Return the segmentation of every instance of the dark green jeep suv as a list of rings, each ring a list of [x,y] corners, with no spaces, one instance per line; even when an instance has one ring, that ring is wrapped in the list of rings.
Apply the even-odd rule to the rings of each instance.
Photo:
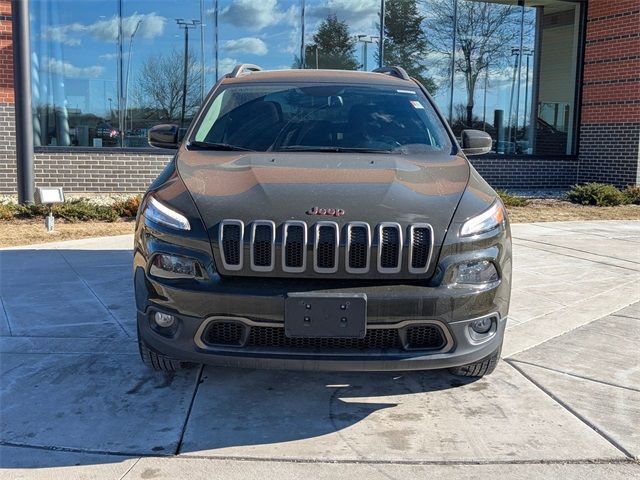
[[[458,375],[479,376],[492,372],[499,358],[509,305],[511,278],[511,239],[505,210],[497,195],[470,165],[465,155],[487,153],[492,141],[486,133],[469,130],[462,132],[462,149],[426,90],[399,67],[388,67],[371,73],[321,70],[262,71],[253,65],[241,65],[215,85],[180,144],[177,125],[159,125],[149,132],[150,145],[179,150],[145,195],[136,226],[134,269],[140,351],[145,364],[164,371],[195,363],[248,367],[339,370],[404,370],[448,368]]]

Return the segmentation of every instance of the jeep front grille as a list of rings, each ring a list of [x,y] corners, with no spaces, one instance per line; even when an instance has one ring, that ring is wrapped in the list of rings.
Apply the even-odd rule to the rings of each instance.
[[[375,271],[381,274],[397,274],[403,272],[414,274],[425,274],[429,269],[434,244],[433,230],[429,224],[414,224],[404,227],[394,222],[386,222],[373,226],[363,222],[350,222],[342,227],[331,221],[321,221],[309,226],[304,221],[287,221],[278,226],[271,220],[255,220],[246,226],[239,220],[223,220],[219,225],[218,239],[219,251],[222,261],[222,271],[238,271],[271,272],[276,269],[276,263],[286,273],[334,274],[341,268],[349,274],[365,274]],[[243,258],[246,254],[249,258],[248,267],[243,266]]]

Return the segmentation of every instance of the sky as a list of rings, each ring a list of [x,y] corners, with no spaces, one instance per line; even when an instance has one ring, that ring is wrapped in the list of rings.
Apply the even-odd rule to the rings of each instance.
[[[104,115],[117,104],[117,70],[118,0],[31,0],[31,26],[34,73],[34,97],[35,101],[60,103],[61,96],[66,99],[68,108]],[[237,63],[254,63],[268,69],[290,68],[300,51],[301,27],[301,0],[218,0],[219,33],[219,75],[229,72]],[[204,39],[204,60],[207,90],[214,84],[214,0],[123,0],[123,21],[125,70],[128,66],[129,48],[131,44],[130,88],[135,88],[135,81],[144,61],[149,55],[174,51],[181,52],[184,47],[184,31],[179,29],[175,19],[202,20]],[[352,34],[376,35],[380,0],[307,0],[305,12],[305,36],[308,43],[322,19],[332,13],[348,23]],[[487,104],[489,109],[506,104],[510,91],[510,71],[492,74]],[[190,31],[190,50],[200,58],[200,27]],[[456,83],[454,103],[466,101],[461,77]],[[448,104],[448,89],[445,85],[435,98],[444,110]],[[375,68],[374,45],[369,46],[368,69]],[[476,113],[481,115],[483,94],[478,87]],[[43,80],[51,73],[59,82],[52,85]],[[361,50],[359,45],[357,52],[360,62]]]

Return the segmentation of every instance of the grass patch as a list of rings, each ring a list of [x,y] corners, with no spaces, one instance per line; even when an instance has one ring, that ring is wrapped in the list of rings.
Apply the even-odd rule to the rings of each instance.
[[[529,205],[529,200],[523,197],[517,196],[509,193],[505,190],[497,190],[497,192],[504,205],[507,207],[523,207]]]

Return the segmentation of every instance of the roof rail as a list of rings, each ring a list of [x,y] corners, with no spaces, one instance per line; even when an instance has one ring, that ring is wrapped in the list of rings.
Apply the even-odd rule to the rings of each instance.
[[[244,63],[246,64],[240,64],[236,65],[232,72],[226,75],[228,79],[229,78],[237,78],[252,72],[262,71],[262,68],[256,65],[252,64]]]
[[[411,80],[411,78],[403,68],[396,66],[387,66],[381,67],[372,71],[375,73],[387,74],[404,80]]]

